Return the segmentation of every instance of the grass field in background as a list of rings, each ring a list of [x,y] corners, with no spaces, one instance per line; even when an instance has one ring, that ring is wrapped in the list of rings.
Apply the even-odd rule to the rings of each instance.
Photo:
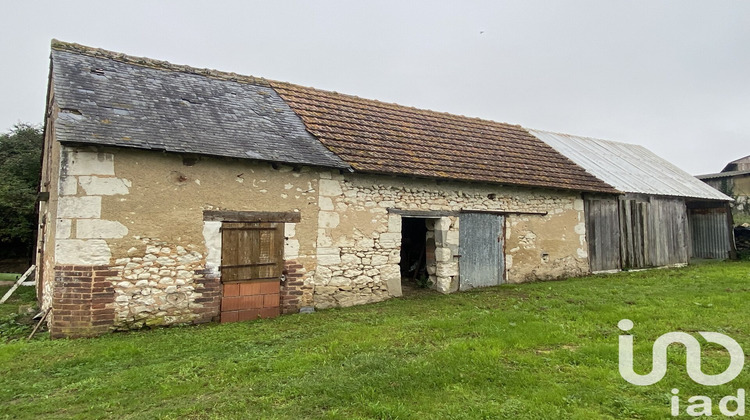
[[[50,341],[43,336],[28,342],[19,340],[0,345],[0,418],[118,418],[208,419],[219,418],[321,418],[334,419],[375,418],[414,419],[437,418],[579,419],[668,418],[671,389],[679,388],[683,409],[692,394],[713,397],[716,416],[719,398],[733,393],[750,379],[747,368],[733,383],[709,388],[694,383],[686,376],[684,347],[670,347],[668,375],[658,384],[642,387],[627,383],[618,374],[618,320],[626,318],[634,321],[636,372],[650,371],[652,342],[667,331],[717,331],[731,336],[750,352],[750,261],[706,264],[679,269],[651,270],[491,288],[448,295],[423,295],[363,306],[233,324],[181,327],[118,334],[92,339]],[[704,343],[703,372],[720,373],[728,365],[728,354],[717,346]]]
[[[14,273],[0,273],[0,281],[15,281],[19,279],[21,275],[22,274]]]

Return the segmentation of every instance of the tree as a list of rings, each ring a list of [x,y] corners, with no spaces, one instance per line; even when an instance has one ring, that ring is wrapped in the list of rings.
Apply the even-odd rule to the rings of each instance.
[[[27,257],[31,255],[37,223],[35,210],[41,167],[41,153],[43,145],[43,136],[42,131],[39,127],[28,124],[18,124],[8,133],[0,134],[0,258],[15,257]]]

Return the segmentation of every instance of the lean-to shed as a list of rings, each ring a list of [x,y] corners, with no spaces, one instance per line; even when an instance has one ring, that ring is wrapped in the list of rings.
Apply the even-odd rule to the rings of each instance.
[[[732,199],[685,172],[641,146],[537,130],[528,130],[534,135],[599,179],[625,194],[586,194],[584,198],[586,209],[587,236],[592,271],[599,271],[687,264],[691,258],[728,258],[734,250],[731,220],[728,204]]]

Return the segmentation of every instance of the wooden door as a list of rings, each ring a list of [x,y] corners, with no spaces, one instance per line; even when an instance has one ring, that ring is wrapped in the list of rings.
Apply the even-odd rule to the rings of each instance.
[[[590,262],[592,272],[620,269],[620,227],[617,198],[613,197],[609,198],[589,197],[585,202],[586,228]]]
[[[222,255],[221,278],[222,284],[221,322],[230,322],[279,316],[279,306],[280,283],[283,267],[283,252],[284,242],[283,223],[243,222],[223,222],[222,227]]]
[[[651,257],[651,248],[649,230],[649,212],[650,208],[648,202],[631,199],[621,199],[619,204],[620,208],[620,228],[621,232],[620,237],[621,265],[623,269],[636,269],[652,266]]]
[[[504,283],[504,235],[503,231],[504,221],[504,215],[484,213],[461,213],[460,218],[460,228],[459,243],[461,256],[459,265],[460,279],[460,290],[465,290],[473,288],[498,285]]]

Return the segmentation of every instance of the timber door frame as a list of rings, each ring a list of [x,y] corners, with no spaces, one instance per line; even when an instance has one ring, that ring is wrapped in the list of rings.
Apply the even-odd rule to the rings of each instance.
[[[221,260],[220,266],[221,298],[220,309],[221,323],[279,316],[281,306],[280,300],[283,290],[285,223],[298,223],[301,217],[299,212],[214,211],[204,211],[204,221],[221,222],[220,250]],[[234,259],[243,258],[248,260],[228,262],[226,257],[228,253],[226,232],[236,232],[235,239],[231,239],[240,245],[255,248],[254,253],[241,258],[235,253]],[[262,247],[267,247],[268,251],[265,255]],[[236,271],[230,275],[231,269]]]

